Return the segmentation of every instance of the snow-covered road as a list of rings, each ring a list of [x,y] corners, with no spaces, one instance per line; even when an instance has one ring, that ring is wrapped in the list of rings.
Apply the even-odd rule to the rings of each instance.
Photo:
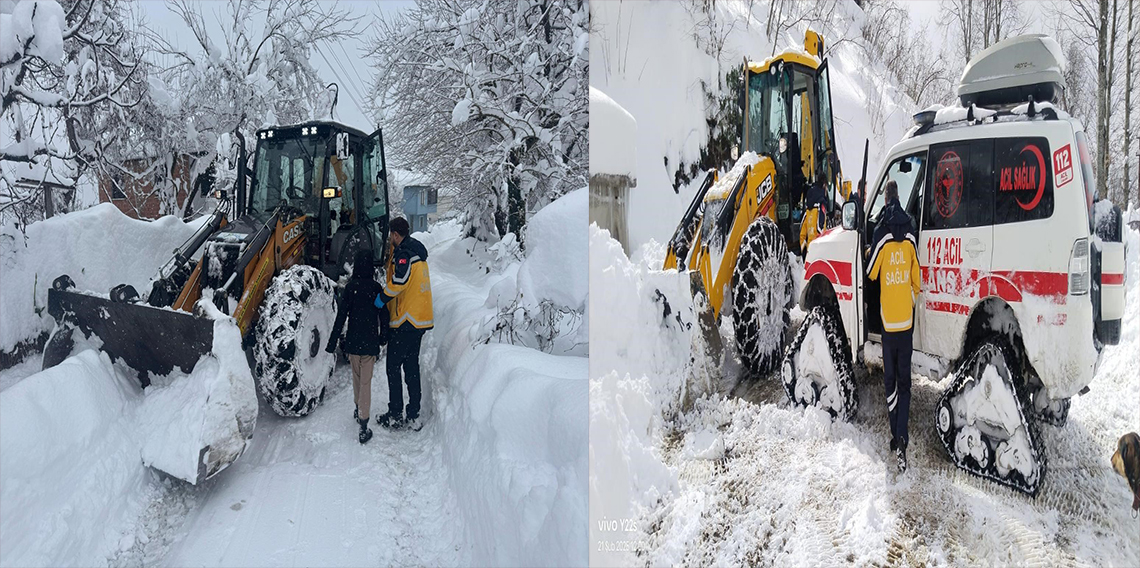
[[[447,469],[442,462],[441,426],[433,420],[431,399],[425,401],[427,424],[421,432],[392,432],[373,426],[375,438],[363,447],[357,442],[348,365],[338,366],[325,402],[320,410],[302,419],[281,418],[262,405],[253,447],[215,482],[201,488],[196,508],[181,527],[174,543],[159,563],[172,566],[202,566],[463,565],[466,555],[455,499],[447,485]],[[140,542],[119,556],[115,564],[136,566],[147,545]],[[374,382],[374,408],[384,408],[387,389]],[[439,384],[430,371],[423,376],[426,385]],[[149,535],[147,541],[162,540],[162,533]],[[424,369],[434,369],[433,361],[424,361]],[[425,352],[434,353],[430,341]]]
[[[916,375],[913,389],[910,468],[905,475],[895,475],[879,372],[860,379],[858,417],[851,423],[834,423],[822,412],[789,408],[781,389],[753,383],[731,397],[701,401],[696,411],[686,416],[663,448],[664,463],[677,468],[680,489],[674,500],[647,515],[643,525],[656,528],[643,552],[650,565],[837,565],[847,563],[909,566],[974,565],[1054,566],[1061,565],[1136,565],[1140,550],[1136,537],[1140,527],[1127,513],[1132,498],[1123,480],[1112,471],[1109,460],[1120,434],[1138,427],[1135,413],[1121,407],[1125,400],[1134,405],[1140,390],[1136,374],[1100,375],[1092,392],[1074,401],[1067,426],[1042,428],[1051,468],[1036,500],[968,474],[951,465],[934,433],[931,416],[944,385]],[[1136,344],[1116,347],[1119,358],[1136,351]],[[716,443],[724,448],[712,455],[699,451]]]

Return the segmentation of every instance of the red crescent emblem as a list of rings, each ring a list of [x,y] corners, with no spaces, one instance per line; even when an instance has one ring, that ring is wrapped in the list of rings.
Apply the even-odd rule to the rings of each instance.
[[[1039,180],[1037,192],[1033,200],[1028,204],[1023,204],[1020,200],[1016,200],[1018,204],[1023,210],[1030,211],[1036,208],[1043,196],[1045,185],[1045,166],[1043,156],[1039,149],[1035,145],[1027,144],[1018,155],[1029,150],[1035,155],[1039,163]]]

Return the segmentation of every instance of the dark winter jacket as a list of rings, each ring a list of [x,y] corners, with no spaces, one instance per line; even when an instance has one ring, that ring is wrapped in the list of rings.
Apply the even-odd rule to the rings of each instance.
[[[373,279],[374,267],[371,250],[362,250],[356,254],[352,276],[339,298],[337,313],[330,342],[339,338],[346,319],[348,323],[347,332],[341,345],[343,351],[347,354],[378,356],[380,343],[380,327],[386,315],[386,310],[377,309],[372,300],[382,291],[382,285]]]
[[[425,245],[408,235],[395,249],[387,273],[387,280],[380,294],[375,295],[375,303],[376,307],[387,306],[390,312],[390,328],[395,329],[408,326],[422,330],[431,329],[434,324],[431,286],[427,260],[428,255]]]
[[[898,200],[892,200],[887,203],[881,216],[872,241],[872,246],[877,246],[889,232],[891,240],[900,241],[905,240],[909,232],[913,240],[913,223],[911,218],[902,208]]]

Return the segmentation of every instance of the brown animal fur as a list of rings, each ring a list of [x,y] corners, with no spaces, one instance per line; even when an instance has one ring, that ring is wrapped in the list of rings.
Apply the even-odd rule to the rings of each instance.
[[[1113,469],[1120,475],[1126,479],[1134,495],[1134,500],[1132,506],[1133,510],[1140,509],[1140,435],[1134,432],[1126,434],[1119,439],[1117,449],[1112,458]]]

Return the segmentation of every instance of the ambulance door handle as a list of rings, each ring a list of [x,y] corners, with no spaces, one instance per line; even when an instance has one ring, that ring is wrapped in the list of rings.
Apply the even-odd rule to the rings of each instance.
[[[967,244],[965,248],[966,252],[973,258],[976,258],[986,250],[985,246],[978,238],[972,238]]]

